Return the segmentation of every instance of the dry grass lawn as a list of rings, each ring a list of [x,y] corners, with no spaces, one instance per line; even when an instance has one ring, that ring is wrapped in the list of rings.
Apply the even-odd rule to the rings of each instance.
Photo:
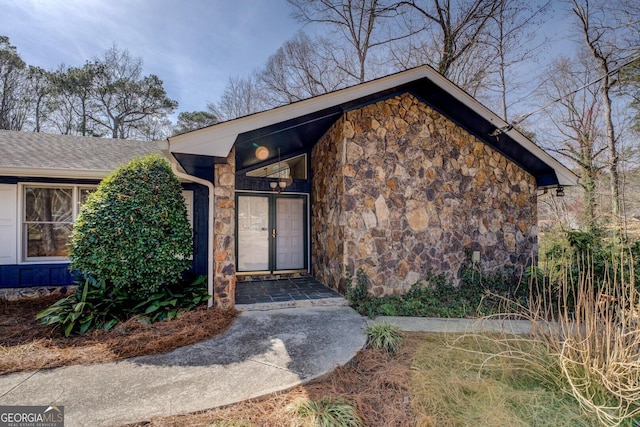
[[[227,329],[234,320],[236,313],[213,309],[208,311],[205,306],[184,314],[178,319],[171,321],[165,321],[147,325],[132,319],[116,326],[110,331],[94,331],[81,336],[65,337],[60,328],[48,325],[41,325],[35,319],[36,313],[48,307],[61,297],[54,296],[18,301],[0,300],[0,374],[81,364],[105,362],[143,355],[162,353],[216,336]]]

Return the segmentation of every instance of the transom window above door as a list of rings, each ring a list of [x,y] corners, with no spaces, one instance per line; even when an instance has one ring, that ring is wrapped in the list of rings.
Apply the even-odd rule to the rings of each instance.
[[[307,154],[303,154],[298,156],[272,163],[268,165],[250,171],[246,173],[246,176],[250,177],[279,179],[286,179],[289,177],[293,179],[307,179]]]

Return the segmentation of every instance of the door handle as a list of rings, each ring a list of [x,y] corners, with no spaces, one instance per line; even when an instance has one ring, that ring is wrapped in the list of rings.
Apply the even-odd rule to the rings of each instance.
[[[276,231],[275,227],[272,231],[272,236],[275,240],[277,234]]]

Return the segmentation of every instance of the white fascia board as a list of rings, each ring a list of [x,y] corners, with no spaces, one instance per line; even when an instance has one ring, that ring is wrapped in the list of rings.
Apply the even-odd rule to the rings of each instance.
[[[437,72],[433,72],[428,78],[446,91],[456,99],[471,109],[498,129],[509,129],[510,125],[467,93]],[[564,185],[569,186],[578,185],[579,179],[575,174],[557,160],[527,138],[515,129],[505,130],[507,135],[545,163],[554,169],[560,185]]]
[[[0,167],[0,175],[5,176],[28,177],[47,178],[86,179],[94,179],[101,180],[107,176],[111,171],[103,170],[91,170],[69,169],[36,168],[12,167]]]
[[[574,186],[579,184],[579,177],[556,159],[550,155],[548,153],[525,137],[519,132],[513,129],[506,132],[510,137],[524,147],[534,155],[552,168],[553,168],[558,179],[559,185],[564,186]]]
[[[237,138],[241,134],[329,108],[408,83],[424,77],[429,77],[430,68],[424,67],[417,68],[347,88],[265,111],[183,134],[168,138],[171,152],[219,157],[227,157]]]

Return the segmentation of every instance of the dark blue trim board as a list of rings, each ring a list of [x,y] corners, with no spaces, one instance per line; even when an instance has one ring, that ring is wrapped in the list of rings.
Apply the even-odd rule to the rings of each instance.
[[[0,288],[20,288],[40,286],[66,286],[74,284],[74,280],[69,271],[69,263],[58,263],[54,264],[32,264],[4,265],[0,266]]]
[[[48,263],[44,262],[9,265],[0,265],[0,288],[21,288],[45,286],[66,286],[74,284],[74,279],[69,270],[69,262]],[[208,188],[199,184],[183,183],[183,189],[193,191],[193,225],[194,253],[192,265],[189,271],[198,275],[207,275],[208,231]],[[98,184],[98,181],[84,180],[65,180],[46,178],[0,177],[0,183],[8,183],[15,184],[19,182],[43,182],[49,184],[61,183],[78,185],[89,184]]]

